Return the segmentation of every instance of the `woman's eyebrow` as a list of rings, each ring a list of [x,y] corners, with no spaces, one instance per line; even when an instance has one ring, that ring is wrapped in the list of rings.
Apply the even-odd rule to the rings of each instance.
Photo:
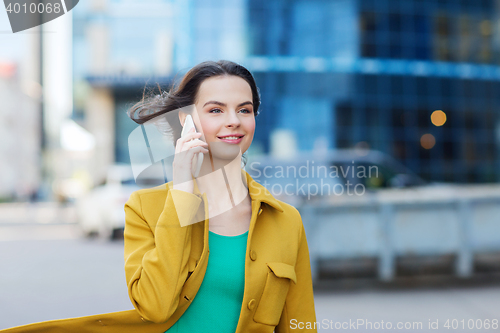
[[[214,104],[219,105],[224,107],[228,106],[226,104],[218,101],[208,101],[202,106],[204,107],[208,104]],[[247,102],[240,103],[237,107],[243,106],[249,104],[253,106],[253,103],[249,101],[245,101]]]

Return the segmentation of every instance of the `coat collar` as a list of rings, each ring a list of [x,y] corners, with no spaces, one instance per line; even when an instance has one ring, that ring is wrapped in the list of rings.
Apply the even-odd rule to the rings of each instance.
[[[252,201],[260,202],[264,202],[281,212],[284,211],[281,205],[277,199],[275,199],[273,195],[262,185],[253,179],[246,171],[242,169],[242,177],[246,177],[246,181]]]
[[[273,195],[262,185],[253,179],[245,170],[241,169],[241,174],[243,179],[246,179],[246,182],[252,202],[252,206],[255,203],[259,203],[263,202],[269,205],[274,208],[280,212],[284,211],[281,205],[277,199],[275,199]],[[193,194],[200,196],[205,196],[200,193],[196,180],[194,183],[194,187]]]

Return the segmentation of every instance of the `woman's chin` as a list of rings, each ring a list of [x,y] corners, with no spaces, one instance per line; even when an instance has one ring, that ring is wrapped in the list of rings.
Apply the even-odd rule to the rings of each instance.
[[[209,144],[210,148],[210,152],[213,158],[216,159],[226,161],[229,163],[234,160],[240,158],[241,154],[241,150],[239,145],[233,144],[229,144],[222,142],[213,142]]]
[[[213,154],[212,152],[212,158],[219,163],[226,165],[232,162],[240,159],[240,155],[238,154]]]

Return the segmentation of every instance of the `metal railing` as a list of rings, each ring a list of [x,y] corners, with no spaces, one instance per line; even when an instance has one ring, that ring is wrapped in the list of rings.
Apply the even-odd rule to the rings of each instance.
[[[396,258],[410,256],[430,256],[453,255],[455,274],[460,277],[469,278],[474,272],[474,254],[500,252],[500,196],[462,197],[437,200],[403,201],[377,200],[336,204],[306,204],[298,208],[301,214],[307,236],[310,254],[313,279],[318,279],[319,260],[371,258],[377,261],[378,279],[389,282],[395,277],[396,265]]]

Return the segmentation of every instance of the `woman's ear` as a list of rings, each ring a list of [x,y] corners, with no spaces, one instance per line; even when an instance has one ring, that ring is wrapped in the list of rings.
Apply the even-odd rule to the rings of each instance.
[[[184,125],[187,114],[181,111],[177,114],[179,114],[179,120],[182,127],[184,127]]]

